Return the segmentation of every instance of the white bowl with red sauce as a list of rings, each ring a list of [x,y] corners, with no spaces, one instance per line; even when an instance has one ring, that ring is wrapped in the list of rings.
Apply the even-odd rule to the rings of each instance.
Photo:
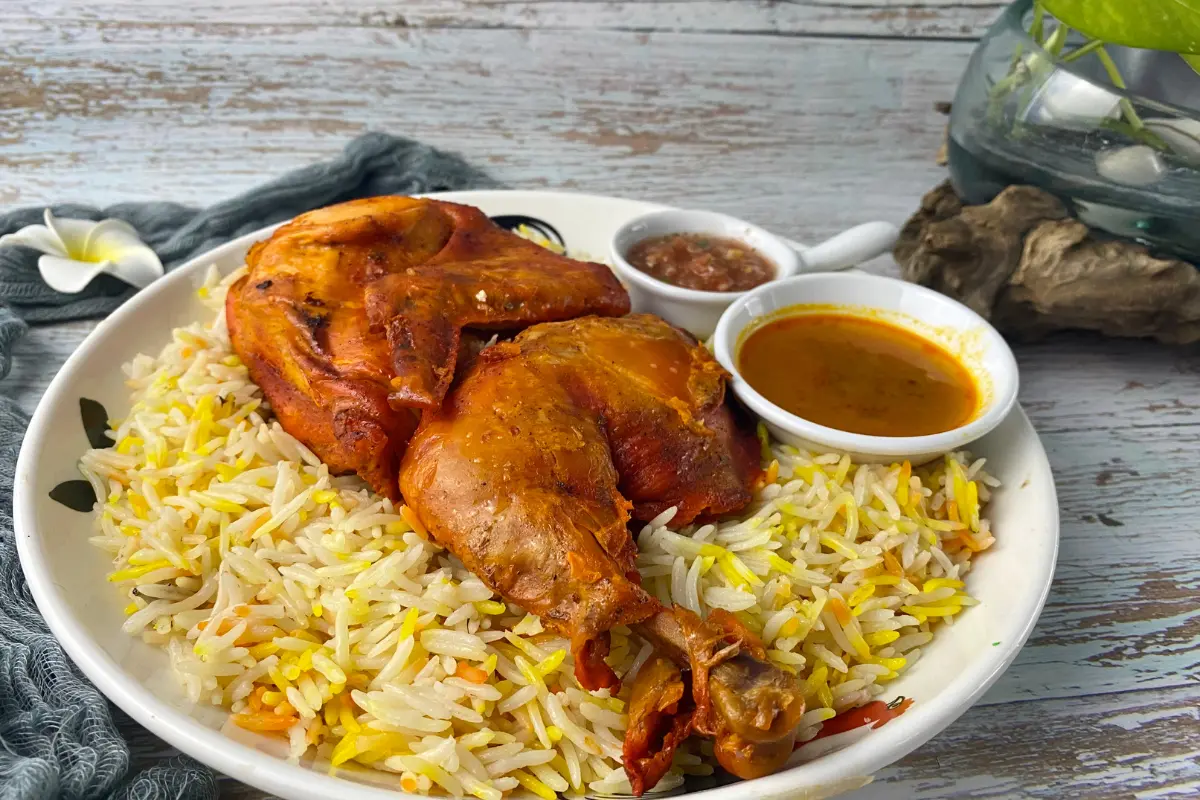
[[[804,272],[843,269],[890,251],[899,232],[889,223],[876,222],[859,225],[811,248],[803,248],[752,224],[721,213],[697,210],[673,209],[652,212],[629,220],[616,231],[610,243],[611,266],[628,290],[634,311],[655,314],[705,340],[711,336],[724,309],[752,289]]]
[[[743,245],[747,256],[767,262],[766,282],[795,275],[801,265],[799,254],[781,239],[750,223],[716,212],[672,209],[647,214],[629,221],[615,232],[611,244],[611,262],[614,270],[628,290],[634,311],[655,314],[703,339],[711,335],[723,311],[735,300],[745,294],[746,289],[724,290],[678,285],[650,274],[630,260],[636,248],[674,236],[676,242],[684,242],[683,248],[695,252],[704,242],[721,246],[733,242]],[[688,275],[695,278],[703,277],[692,271]],[[701,258],[694,258],[691,263],[696,265]],[[697,281],[684,281],[695,286]]]
[[[732,389],[779,440],[807,450],[846,452],[859,461],[922,463],[965,446],[996,428],[1015,406],[1019,380],[1015,357],[999,333],[978,314],[952,299],[915,284],[867,273],[825,273],[801,276],[763,285],[733,302],[719,320],[712,342],[716,359],[732,374]]]

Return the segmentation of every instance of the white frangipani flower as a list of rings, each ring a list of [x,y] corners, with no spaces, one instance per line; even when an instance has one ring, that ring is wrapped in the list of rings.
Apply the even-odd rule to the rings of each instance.
[[[38,261],[39,271],[44,281],[54,290],[69,294],[81,292],[99,273],[106,272],[138,288],[143,288],[164,274],[164,269],[156,253],[141,241],[135,229],[123,220],[107,219],[97,222],[87,220],[55,218],[47,208],[44,213],[45,225],[31,225],[0,238],[0,245],[23,245],[43,252]]]

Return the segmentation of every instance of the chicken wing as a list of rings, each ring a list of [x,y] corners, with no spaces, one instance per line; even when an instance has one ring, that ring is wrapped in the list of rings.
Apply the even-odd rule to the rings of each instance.
[[[284,428],[309,447],[336,473],[356,472],[379,493],[397,499],[397,461],[418,420],[418,409],[437,406],[447,389],[463,345],[463,327],[516,330],[530,324],[588,314],[619,315],[629,311],[628,296],[607,268],[562,257],[495,226],[478,208],[410,197],[377,197],[333,206],[301,215],[252,248],[246,259],[250,270],[227,294],[227,318],[233,346],[266,396]]]
[[[679,668],[689,670],[690,693],[651,694],[642,706],[654,712],[627,743],[626,767],[636,788],[649,788],[671,760],[650,757],[647,747],[673,748],[681,736],[657,737],[661,719],[675,732],[694,730],[717,738],[717,754],[762,750],[789,750],[803,700],[791,677],[762,659],[744,630],[703,622],[685,610],[666,608],[641,587],[628,520],[647,520],[674,506],[678,524],[743,508],[760,473],[759,446],[750,428],[725,399],[725,374],[708,353],[686,334],[654,316],[637,315],[618,319],[586,318],[531,327],[512,340],[484,350],[451,390],[442,408],[426,413],[401,463],[401,492],[434,537],[505,598],[542,617],[547,628],[571,639],[578,681],[588,689],[617,686],[618,679],[606,662],[609,630],[618,624],[633,625]],[[722,758],[722,763],[741,774],[751,773],[741,757]]]

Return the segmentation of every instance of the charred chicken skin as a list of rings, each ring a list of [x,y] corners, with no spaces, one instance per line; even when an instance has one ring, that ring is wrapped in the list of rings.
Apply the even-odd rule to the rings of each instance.
[[[726,375],[709,354],[685,333],[652,316],[637,315],[616,319],[593,317],[531,327],[512,340],[485,349],[457,381],[440,409],[427,411],[404,456],[399,474],[402,494],[433,536],[501,596],[540,616],[547,628],[571,639],[577,679],[588,690],[619,685],[606,661],[611,627],[628,624],[653,643],[659,656],[636,681],[624,764],[637,793],[652,787],[669,767],[674,747],[692,731],[714,737],[720,763],[739,776],[753,777],[778,767],[791,749],[803,701],[792,677],[766,661],[756,640],[731,617],[704,621],[681,608],[666,608],[641,587],[635,563],[637,551],[627,527],[630,519],[649,520],[667,508],[678,508],[673,521],[679,524],[744,508],[760,472],[758,441],[725,398]]]
[[[248,273],[228,292],[226,309],[231,342],[286,430],[310,447],[335,473],[356,472],[378,492],[396,500],[398,459],[424,408],[436,408],[447,391],[459,356],[470,343],[463,330],[515,330],[540,322],[568,319],[586,314],[619,315],[629,312],[628,295],[605,266],[566,259],[498,227],[476,208],[431,200],[388,196],[348,202],[301,215],[252,248],[247,257]]]

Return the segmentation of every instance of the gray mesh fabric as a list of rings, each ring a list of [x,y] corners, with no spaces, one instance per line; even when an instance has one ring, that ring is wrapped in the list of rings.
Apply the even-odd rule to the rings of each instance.
[[[0,800],[67,800],[108,797],[118,800],[215,800],[218,796],[216,776],[201,764],[179,756],[130,774],[130,749],[118,730],[105,698],[82,676],[47,629],[27,589],[14,544],[12,505],[15,463],[28,419],[12,399],[0,394]],[[126,203],[103,209],[67,204],[52,207],[57,216],[93,219],[118,217],[131,223],[169,269],[228,240],[311,209],[359,197],[494,187],[496,182],[458,157],[408,139],[370,132],[352,141],[336,159],[302,168],[237,197],[201,210],[171,203]],[[37,271],[37,252],[21,247],[0,247],[0,380],[9,375],[13,345],[31,324],[106,316],[135,292],[116,278],[101,275],[80,294],[64,295],[43,284]],[[0,213],[0,235],[41,221],[42,207]]]

